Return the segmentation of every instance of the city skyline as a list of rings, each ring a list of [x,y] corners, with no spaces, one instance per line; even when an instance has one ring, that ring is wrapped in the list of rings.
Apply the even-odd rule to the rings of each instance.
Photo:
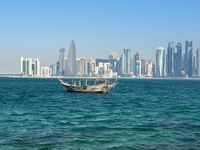
[[[167,49],[163,47],[157,47],[155,55],[155,61],[151,59],[144,58],[139,51],[133,54],[131,49],[124,48],[123,53],[118,55],[117,52],[110,53],[106,59],[100,57],[94,58],[76,57],[76,45],[73,39],[71,41],[68,52],[65,55],[65,48],[61,48],[59,51],[59,59],[54,63],[48,66],[40,66],[40,60],[33,58],[27,58],[21,57],[21,71],[20,76],[64,76],[95,77],[144,77],[179,78],[191,78],[200,77],[199,72],[200,72],[199,63],[199,48],[195,52],[193,49],[193,41],[185,41],[184,45],[180,42],[177,43],[173,41],[168,42],[168,46]]]
[[[189,0],[182,1],[178,0],[160,1],[156,0],[152,1],[132,1],[128,0],[124,1],[92,1],[88,0],[84,1],[35,1],[29,2],[21,0],[22,1],[1,1],[0,10],[0,15],[2,22],[0,25],[0,73],[19,73],[20,66],[19,59],[21,56],[39,58],[42,66],[48,66],[58,59],[57,51],[62,47],[68,47],[68,41],[75,40],[77,47],[77,57],[107,58],[110,53],[115,51],[121,54],[123,49],[127,48],[132,50],[132,55],[139,51],[146,58],[155,60],[155,52],[157,47],[162,46],[167,50],[167,42],[173,41],[182,43],[186,40],[193,40],[193,54],[200,45],[200,38],[198,37],[200,22],[198,19],[200,15],[198,8],[200,2],[196,0],[189,1]]]

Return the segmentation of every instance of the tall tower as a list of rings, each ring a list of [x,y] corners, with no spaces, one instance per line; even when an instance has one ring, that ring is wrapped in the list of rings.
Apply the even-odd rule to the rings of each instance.
[[[65,49],[63,48],[61,48],[59,54],[59,72],[58,70],[59,74],[60,75],[64,75],[65,65],[65,55],[64,55],[65,53]]]
[[[182,44],[181,43],[177,43],[176,48],[176,53],[174,55],[174,73],[175,77],[180,77],[181,76],[182,66]]]
[[[139,62],[141,58],[140,54],[138,51],[134,56],[134,66],[133,64],[134,68],[134,71],[135,75],[140,75],[138,74],[142,71],[140,70],[138,69],[142,68],[137,66],[141,64],[141,61],[139,64]]]
[[[168,43],[167,54],[167,76],[172,77],[174,76],[174,42],[170,42]]]
[[[75,76],[76,74],[76,49],[74,40],[72,40],[70,46],[68,53],[66,64],[65,73],[67,76]]]
[[[40,60],[38,58],[34,58],[36,59],[33,59],[33,64],[31,65],[35,67],[31,68],[33,69],[33,75],[40,75]]]
[[[157,47],[156,56],[156,76],[161,77],[165,76],[165,49],[163,47],[159,47],[158,49]]]
[[[200,48],[198,48],[196,52],[196,73],[197,77],[200,77]]]
[[[122,59],[122,74],[126,76],[128,76],[130,74],[131,62],[131,50],[129,49],[124,49],[124,51]]]
[[[192,41],[185,41],[185,53],[184,57],[185,55],[184,60],[184,66],[185,74],[189,76],[192,76],[193,73],[192,72],[193,68],[192,67],[193,62],[192,64],[193,56],[193,51],[192,53],[193,49],[193,46]]]

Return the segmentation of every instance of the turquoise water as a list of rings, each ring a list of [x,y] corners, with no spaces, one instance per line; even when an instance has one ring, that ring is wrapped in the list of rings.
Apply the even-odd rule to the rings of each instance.
[[[62,87],[56,79],[28,79],[0,78],[0,149],[80,149],[114,149],[112,150],[134,149],[200,149],[200,80],[119,80],[119,85],[107,95],[95,94],[89,94],[69,93]]]

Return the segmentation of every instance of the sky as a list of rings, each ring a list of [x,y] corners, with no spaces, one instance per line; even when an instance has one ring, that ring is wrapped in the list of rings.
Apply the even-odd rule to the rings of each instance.
[[[162,46],[166,48],[169,41],[182,42],[183,44],[185,40],[193,40],[194,52],[200,45],[200,12],[199,8],[200,4],[200,0],[0,0],[0,73],[20,73],[20,56],[35,58],[39,58],[42,66],[48,66],[54,63],[58,60],[59,50],[62,46],[68,51],[72,38],[76,42],[77,57],[107,58],[111,52],[116,51],[119,55],[123,53],[123,48],[131,48],[132,52],[132,57],[138,50],[145,59],[155,59],[156,48]]]

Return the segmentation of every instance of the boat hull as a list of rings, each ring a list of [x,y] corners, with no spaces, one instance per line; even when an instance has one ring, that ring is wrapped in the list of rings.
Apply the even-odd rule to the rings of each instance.
[[[73,84],[69,84],[64,82],[60,79],[59,78],[60,83],[64,86],[67,91],[72,92],[87,93],[100,93],[105,94],[107,93],[117,84],[116,81],[113,83],[109,83],[111,84],[104,83],[96,85],[91,85],[77,86],[75,83],[75,85]]]

